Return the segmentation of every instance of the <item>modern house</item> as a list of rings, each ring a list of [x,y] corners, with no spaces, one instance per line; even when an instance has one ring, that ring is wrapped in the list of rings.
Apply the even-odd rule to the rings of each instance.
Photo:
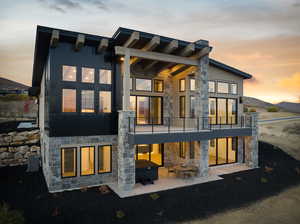
[[[31,94],[38,97],[39,109],[39,124],[41,136],[42,156],[42,168],[50,192],[54,192],[92,186],[107,185],[121,196],[127,196],[179,187],[220,179],[218,175],[238,169],[250,169],[258,167],[257,113],[243,113],[243,81],[252,76],[208,57],[212,49],[207,40],[190,42],[124,28],[119,28],[112,37],[99,36],[39,26],[37,27]],[[148,185],[141,185],[138,181],[146,181],[147,177],[155,183]]]

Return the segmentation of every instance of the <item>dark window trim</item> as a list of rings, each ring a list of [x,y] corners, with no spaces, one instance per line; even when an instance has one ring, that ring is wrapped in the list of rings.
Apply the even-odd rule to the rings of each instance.
[[[164,80],[158,79],[153,79],[153,92],[162,93],[164,92]],[[159,81],[162,82],[162,91],[155,91],[155,81]]]
[[[185,106],[186,102],[185,96],[180,96],[179,99],[179,117],[181,118],[185,118],[186,116],[186,104]],[[184,99],[184,108],[181,108],[182,104],[181,103],[181,99]],[[180,109],[183,109],[183,114],[184,112],[183,117],[181,113],[182,110]]]
[[[149,78],[135,78],[135,83],[134,90],[137,92],[152,92],[153,90],[153,79]],[[151,82],[151,90],[138,90],[136,87],[136,80],[139,79],[150,80]]]
[[[80,89],[79,93],[80,95],[80,107],[81,105],[79,113],[82,115],[97,114],[98,110],[99,112],[99,107],[97,110],[96,105],[96,90],[94,89]],[[94,112],[82,112],[82,91],[93,91],[94,95],[93,93],[93,102],[94,100],[93,104],[94,108],[93,106]]]
[[[72,178],[77,176],[77,147],[61,147],[60,150],[61,151],[60,154],[60,160],[61,162],[60,161],[61,170],[60,168],[61,172],[61,178],[63,179],[68,178]],[[63,160],[62,162],[63,154],[63,150],[65,149],[73,149],[75,152],[75,175],[73,176],[63,176]]]
[[[238,139],[236,141],[236,146],[237,150],[235,152],[235,162],[230,162],[229,164],[228,159],[228,155],[229,147],[228,143],[229,138],[237,138],[239,137],[235,136],[233,137],[225,137],[226,141],[226,163],[218,164],[218,150],[219,152],[218,143],[218,139],[223,139],[221,138],[216,138],[214,139],[216,143],[216,159],[215,164],[209,165],[210,167],[214,166],[218,166],[230,164],[238,163]],[[212,138],[211,140],[213,140]]]
[[[99,174],[103,174],[112,173],[112,145],[98,145],[98,159],[97,157],[98,162],[97,173]],[[110,146],[110,171],[104,172],[99,172],[99,152],[101,147],[102,147],[104,146]]]
[[[184,145],[183,143],[185,142],[179,142],[179,157],[183,159],[186,159],[186,150],[184,146],[186,143],[187,145],[186,141]]]
[[[235,100],[236,104],[236,108],[235,123],[232,124],[234,125],[238,124],[238,100],[237,98],[223,97],[210,97],[208,98],[216,99],[216,123],[212,125],[219,125],[220,123],[218,121],[218,99],[226,99],[226,124],[222,124],[225,125],[231,125],[228,121],[228,99],[230,99]]]
[[[180,79],[179,80],[179,92],[185,92],[186,90],[186,79],[184,78]],[[182,88],[181,80],[184,80],[184,90],[180,90],[182,89],[181,86]]]
[[[95,146],[80,146],[80,154],[79,152],[80,156],[80,176],[89,176],[94,175],[96,174],[95,165],[95,153],[96,149]],[[94,148],[94,165],[93,170],[94,168],[93,172],[94,170],[93,174],[88,174],[86,175],[82,174],[82,167],[81,169],[82,165],[81,163],[82,161],[82,148],[87,148],[85,147]]]

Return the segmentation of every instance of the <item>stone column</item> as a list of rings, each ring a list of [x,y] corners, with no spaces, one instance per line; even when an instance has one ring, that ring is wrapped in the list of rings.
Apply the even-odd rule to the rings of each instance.
[[[204,56],[199,60],[199,64],[197,70],[196,68],[195,77],[195,107],[195,113],[199,120],[199,126],[201,130],[203,126],[205,128],[208,128],[208,117],[209,113],[208,108],[208,70],[209,58],[207,54],[206,56]]]
[[[129,143],[128,134],[132,127],[128,127],[133,125],[133,119],[135,115],[135,111],[119,111],[119,115],[118,136],[118,187],[124,191],[128,191],[132,190],[135,184],[135,172],[134,145]],[[131,117],[130,122],[128,121]]]
[[[174,117],[173,102],[173,97],[174,93],[172,83],[172,77],[171,75],[166,73],[165,76],[166,77],[164,80],[164,87],[163,104],[163,108],[164,124],[167,125],[168,125],[169,118],[170,118]]]
[[[209,156],[208,152],[209,146],[209,140],[203,140],[200,142],[196,142],[195,146],[195,150],[197,150],[198,146],[199,148],[198,150],[200,151],[199,156],[199,162],[198,166],[199,170],[198,176],[201,177],[203,177],[208,176],[209,164],[208,165]]]
[[[123,104],[122,102],[123,107],[122,107],[124,111],[129,110],[130,106],[130,55],[128,50],[127,48],[124,57],[124,61],[122,65],[123,77]]]
[[[238,150],[237,154],[238,152],[237,158],[239,163],[243,163],[244,153],[244,148],[243,150],[244,146],[244,138],[243,136],[239,136],[238,139],[238,149],[236,150]]]
[[[252,132],[251,136],[246,136],[245,139],[245,161],[248,166],[253,168],[257,168],[258,166],[258,122],[257,124],[258,113],[252,112],[254,113],[248,113],[246,114],[248,118],[246,119],[247,125],[251,127]]]

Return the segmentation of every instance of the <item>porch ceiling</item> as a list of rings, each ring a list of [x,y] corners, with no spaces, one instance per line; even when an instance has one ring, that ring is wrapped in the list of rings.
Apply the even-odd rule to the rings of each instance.
[[[145,51],[149,52],[153,52],[167,54],[175,56],[185,57],[191,59],[196,59],[208,54],[211,49],[208,44],[208,41],[202,40],[195,42],[189,42],[171,38],[153,34],[129,29],[120,27],[112,37],[115,42],[115,46],[121,46],[128,47]],[[168,71],[171,75],[176,75],[190,68],[194,65],[186,65],[177,63],[151,59],[147,58],[141,58],[135,57],[131,59],[131,66],[137,66],[141,67],[144,71],[152,71],[156,73],[160,73],[164,71]]]

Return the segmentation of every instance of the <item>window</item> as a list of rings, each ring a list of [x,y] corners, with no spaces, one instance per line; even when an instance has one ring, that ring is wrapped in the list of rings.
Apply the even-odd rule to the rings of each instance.
[[[136,160],[145,160],[150,161],[160,166],[164,165],[163,164],[163,144],[139,144],[137,145],[136,146],[136,157],[135,155]]]
[[[93,147],[81,147],[81,175],[90,175],[95,173],[94,164],[94,160],[95,148]]]
[[[74,89],[63,89],[62,94],[62,112],[76,112],[76,90]]]
[[[133,78],[130,78],[130,90],[133,90]]]
[[[190,79],[190,89],[191,91],[195,91],[195,79]]]
[[[98,173],[106,173],[111,172],[112,168],[112,163],[111,165],[112,160],[111,156],[112,152],[112,146],[110,145],[107,145],[103,146],[99,146],[98,151]]]
[[[163,92],[163,87],[164,89],[163,84],[163,80],[154,80],[154,92]]]
[[[179,142],[179,157],[184,159],[185,157],[186,159],[186,146],[187,142]]]
[[[135,111],[136,111],[136,96],[130,96],[130,110]]]
[[[111,74],[111,70],[107,70],[101,69],[99,71],[99,76],[100,74],[99,80],[101,84],[111,84],[112,79]]]
[[[227,99],[227,112],[228,120],[228,124],[235,124],[237,119],[237,108],[236,99]]]
[[[210,124],[237,124],[237,112],[238,114],[237,107],[237,99],[221,98],[209,98],[209,110]]]
[[[99,94],[99,112],[104,113],[111,113],[111,92],[109,91],[100,91]]]
[[[217,101],[217,120],[218,124],[227,124],[227,100],[224,98],[218,98]]]
[[[229,93],[229,84],[224,82],[218,82],[217,85],[217,89],[218,93]]]
[[[76,81],[76,67],[74,66],[68,66],[64,65],[62,66],[63,74],[63,78],[62,76],[63,81]]]
[[[190,96],[190,117],[193,118],[195,117],[195,96]]]
[[[61,173],[62,177],[75,177],[76,175],[76,148],[62,148],[61,151]]]
[[[152,80],[150,79],[135,79],[136,83],[136,90],[141,91],[152,91]]]
[[[179,114],[180,118],[184,118],[185,116],[185,96],[180,96],[179,101]]]
[[[179,82],[179,91],[181,92],[185,91],[185,79],[180,79]]]
[[[84,113],[93,113],[94,111],[94,91],[90,90],[82,90],[81,93],[81,112]]]
[[[82,67],[82,82],[89,83],[94,83],[94,70],[95,69],[91,68]]]
[[[195,142],[189,142],[190,148],[189,150],[190,154],[189,152],[190,156],[190,159],[194,159],[195,157],[195,147],[194,146]]]
[[[208,82],[209,88],[209,92],[214,93],[215,91],[215,82],[214,81],[210,81]]]
[[[231,88],[231,94],[237,94],[237,84],[232,83],[231,85],[230,83],[230,88],[231,86],[230,90]]]
[[[216,124],[217,122],[216,106],[216,98],[209,98],[209,114],[210,124]]]

